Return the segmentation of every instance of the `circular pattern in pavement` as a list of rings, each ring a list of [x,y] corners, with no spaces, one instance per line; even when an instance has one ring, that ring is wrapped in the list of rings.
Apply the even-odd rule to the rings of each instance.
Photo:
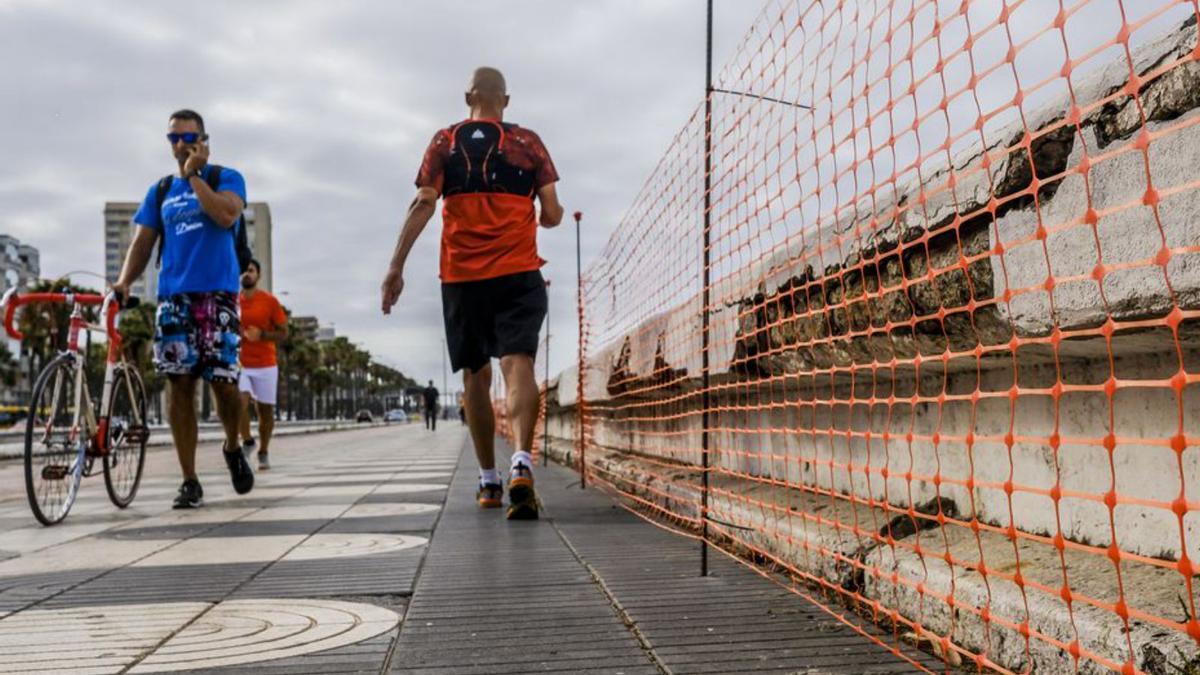
[[[336,485],[312,487],[303,492],[303,497],[318,496],[338,496],[376,494],[400,494],[420,492],[443,491],[447,489],[449,485],[428,483],[394,483],[380,486],[376,488],[369,486],[340,486]]]
[[[0,643],[0,663],[18,673],[33,669],[71,671],[84,667],[106,667],[117,673],[145,657],[130,673],[161,672],[243,665],[308,654],[358,643],[394,629],[401,617],[395,612],[371,605],[330,600],[243,599],[212,604],[195,602],[81,607],[68,609],[30,610],[0,618],[0,629],[22,636],[20,640]]]
[[[348,509],[342,518],[396,517],[422,514],[436,512],[441,508],[438,504],[424,503],[412,503],[393,502],[389,503],[364,503],[356,504]]]
[[[362,534],[350,533],[319,533],[311,536],[281,559],[283,561],[312,560],[363,556],[401,551],[424,545],[428,540],[421,537],[406,535],[366,533]]]
[[[273,535],[230,537],[199,537],[180,541],[134,563],[134,567],[158,567],[180,565],[219,565],[296,560],[316,560],[363,556],[403,551],[424,545],[428,542],[426,538],[408,535],[369,533],[329,533],[310,535]]]
[[[396,502],[392,503],[364,503],[348,506],[344,504],[304,504],[271,506],[255,509],[227,507],[209,507],[204,509],[176,511],[142,520],[104,532],[97,536],[115,539],[169,539],[190,537],[206,530],[215,530],[218,524],[295,521],[324,521],[336,519],[380,517],[402,517],[436,512],[440,508],[437,504]]]
[[[361,474],[345,473],[341,474],[335,478],[321,478],[319,483],[313,482],[316,477],[298,476],[271,485],[277,488],[309,488],[322,486],[361,485],[374,485],[389,484],[393,481],[427,481],[441,479],[448,479],[453,475],[449,472],[421,472],[404,472],[393,474],[365,473]]]

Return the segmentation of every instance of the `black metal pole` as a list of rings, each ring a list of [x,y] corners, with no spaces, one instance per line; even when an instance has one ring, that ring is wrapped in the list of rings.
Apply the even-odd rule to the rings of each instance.
[[[549,444],[549,388],[550,366],[550,327],[549,298],[550,280],[545,281],[547,296],[546,330],[545,369],[544,408],[543,424],[544,426],[544,435],[542,451],[543,466],[546,466],[548,462]]]
[[[579,348],[578,361],[576,410],[577,410],[578,442],[577,454],[580,464],[580,483],[581,489],[586,489],[587,485],[583,408],[585,363],[583,350],[584,312],[581,261],[581,226],[582,212],[576,211],[573,215],[576,227],[577,299],[578,325],[579,334],[578,339]]]
[[[713,0],[707,0],[706,71],[704,134],[703,247],[702,338],[702,487],[701,522],[702,526],[701,549],[701,576],[708,576],[708,524],[710,456],[709,452],[710,408],[710,363],[709,359],[710,329],[711,261],[710,251],[712,166],[712,95]]]

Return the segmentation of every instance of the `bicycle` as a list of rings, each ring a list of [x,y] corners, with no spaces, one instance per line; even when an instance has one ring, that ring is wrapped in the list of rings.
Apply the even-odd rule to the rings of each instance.
[[[0,300],[6,333],[16,341],[24,338],[13,324],[17,308],[34,303],[64,303],[71,309],[67,348],[59,352],[41,371],[34,384],[27,415],[24,442],[24,471],[27,497],[35,518],[46,527],[64,521],[76,499],[82,478],[93,475],[95,460],[101,459],[106,489],[111,502],[119,508],[127,508],[135,497],[143,471],[149,431],[146,422],[146,394],[140,374],[124,359],[117,322],[118,311],[138,306],[136,297],[124,302],[115,294],[36,293],[21,295],[11,288]],[[108,337],[107,357],[99,410],[95,406],[87,385],[85,352],[80,349],[80,333],[87,331],[105,332]],[[84,317],[83,307],[99,305],[103,326],[90,323]]]

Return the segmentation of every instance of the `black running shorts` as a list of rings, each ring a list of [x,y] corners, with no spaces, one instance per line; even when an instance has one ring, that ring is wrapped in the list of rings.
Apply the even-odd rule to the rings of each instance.
[[[498,358],[512,354],[526,354],[536,357],[542,324],[547,313],[547,296],[544,279],[539,271],[530,271],[479,281],[448,283],[442,285],[443,310],[448,349],[453,370],[467,369],[474,372],[483,368],[494,357]]]

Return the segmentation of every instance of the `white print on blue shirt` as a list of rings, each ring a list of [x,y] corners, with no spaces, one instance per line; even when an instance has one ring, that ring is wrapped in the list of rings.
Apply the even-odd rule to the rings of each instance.
[[[204,226],[204,222],[200,219],[204,212],[199,207],[198,199],[193,190],[164,199],[163,206],[164,213],[169,209],[176,209],[168,219],[176,223],[174,230],[177,236],[196,230]]]

